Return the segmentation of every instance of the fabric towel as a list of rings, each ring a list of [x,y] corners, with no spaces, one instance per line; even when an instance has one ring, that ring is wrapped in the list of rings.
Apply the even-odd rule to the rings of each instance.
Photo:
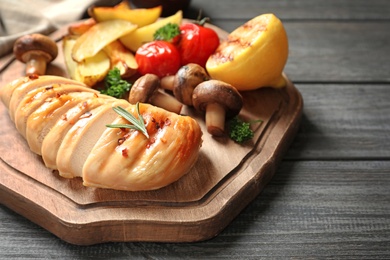
[[[81,19],[86,13],[87,8],[92,5],[101,5],[112,6],[118,3],[120,1],[108,0],[33,0],[0,0],[0,57],[11,52],[13,45],[16,39],[26,34],[35,33],[49,34],[54,31],[71,22]]]

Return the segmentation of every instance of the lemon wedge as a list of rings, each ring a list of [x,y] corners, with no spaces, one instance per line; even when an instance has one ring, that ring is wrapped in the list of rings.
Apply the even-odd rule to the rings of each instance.
[[[211,78],[226,82],[234,86],[240,91],[251,90],[263,87],[273,87],[278,88],[286,85],[286,81],[283,75],[283,70],[288,58],[288,40],[286,32],[282,23],[274,14],[262,14],[250,20],[229,34],[227,40],[222,42],[215,52],[209,58],[206,64],[206,68]]]

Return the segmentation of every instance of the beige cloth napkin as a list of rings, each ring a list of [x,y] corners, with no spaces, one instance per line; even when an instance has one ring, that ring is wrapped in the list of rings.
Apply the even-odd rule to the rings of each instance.
[[[21,36],[26,34],[35,33],[49,34],[50,33],[73,21],[81,19],[87,8],[93,4],[100,5],[113,5],[119,1],[112,0],[15,0],[0,0],[0,57],[11,52],[14,41]]]

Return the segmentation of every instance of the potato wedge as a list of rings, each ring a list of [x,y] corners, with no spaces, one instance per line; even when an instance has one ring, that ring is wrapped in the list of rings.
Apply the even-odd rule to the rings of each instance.
[[[76,74],[78,63],[74,61],[71,55],[72,55],[72,50],[75,43],[78,37],[77,35],[65,35],[62,39],[62,46],[65,64],[67,69],[68,75],[71,79],[76,79]]]
[[[103,51],[104,50],[110,59],[111,63],[111,68],[109,69],[112,69],[116,67],[120,70],[120,73],[123,78],[129,77],[133,75],[137,72],[138,66],[133,53],[127,49],[125,47],[119,40],[117,40],[104,47]]]
[[[100,51],[92,57],[87,58],[78,64],[78,80],[82,82],[91,87],[95,85],[104,79],[110,69],[110,60],[104,51]]]
[[[96,22],[93,18],[89,18],[89,19],[79,21],[68,26],[68,33],[71,35],[77,35],[79,36],[83,34],[96,24]]]
[[[77,62],[72,59],[71,54],[78,37],[75,36],[68,35],[63,37],[63,50],[66,67],[70,78],[76,80],[85,84],[90,87],[93,86],[105,78],[110,68],[110,60],[106,53],[103,51],[98,52],[95,56],[86,59],[81,62]]]
[[[122,2],[116,6],[112,7],[92,7],[88,9],[89,15],[97,21],[100,22],[111,20],[118,19],[126,20],[141,27],[154,23],[160,16],[162,12],[162,6],[160,6],[149,8],[130,9],[128,6],[124,6],[123,2]]]
[[[164,26],[169,23],[179,24],[180,25],[182,21],[183,16],[182,11],[178,11],[178,12],[171,16],[164,18],[146,26],[138,28],[135,30],[121,37],[120,36],[120,41],[129,49],[134,52],[145,43],[153,40],[153,36],[156,30]]]
[[[136,25],[124,20],[109,20],[97,24],[93,26],[87,31],[78,38],[72,50],[72,57],[75,61],[80,62],[87,58],[93,57],[95,55],[105,47],[105,46],[121,37],[130,33],[136,29],[138,25]]]

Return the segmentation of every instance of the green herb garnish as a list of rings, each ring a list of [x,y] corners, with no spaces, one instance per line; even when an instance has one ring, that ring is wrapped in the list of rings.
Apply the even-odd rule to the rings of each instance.
[[[130,90],[131,84],[125,80],[122,79],[120,74],[120,70],[116,67],[114,69],[110,70],[105,78],[105,89],[101,90],[100,93],[108,95],[117,98],[123,98],[126,94]]]
[[[119,106],[113,108],[114,111],[121,116],[131,123],[132,124],[110,124],[106,125],[106,127],[113,128],[124,128],[133,129],[139,131],[144,134],[148,139],[149,137],[146,127],[144,123],[144,120],[142,116],[139,111],[139,104],[137,101],[136,105],[136,109],[138,117],[139,118],[137,118],[129,112],[123,108]]]
[[[179,25],[173,23],[169,23],[164,26],[160,28],[155,32],[153,36],[154,40],[170,41],[174,39],[176,36],[180,35],[180,30]]]
[[[254,135],[254,133],[250,126],[253,123],[262,122],[262,120],[258,120],[247,122],[245,122],[236,116],[231,119],[228,123],[229,131],[229,137],[234,141],[241,144],[248,140],[252,139]]]

